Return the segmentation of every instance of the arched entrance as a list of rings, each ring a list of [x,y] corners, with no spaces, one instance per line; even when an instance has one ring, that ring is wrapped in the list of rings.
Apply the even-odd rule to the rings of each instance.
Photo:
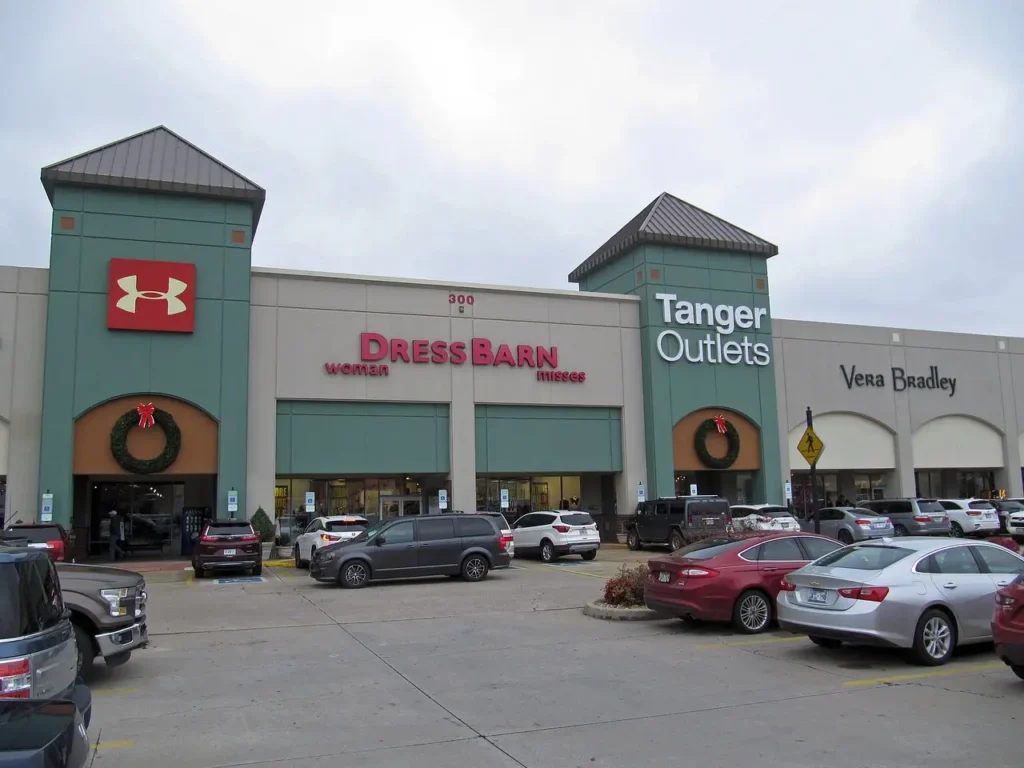
[[[675,472],[675,493],[681,496],[690,494],[690,485],[696,485],[698,493],[720,495],[734,504],[763,502],[763,484],[761,475],[761,446],[760,431],[757,425],[738,412],[719,408],[705,408],[691,413],[676,423],[673,429],[673,465]],[[735,442],[730,453],[730,438]],[[727,468],[721,465],[731,459]]]
[[[73,463],[75,555],[80,558],[106,556],[109,551],[111,509],[124,516],[126,549],[129,556],[152,557],[190,554],[190,531],[199,525],[203,517],[212,517],[215,506],[218,447],[218,423],[208,413],[185,401],[164,396],[134,395],[102,403],[81,415],[75,422]],[[149,404],[154,407],[153,421],[144,428],[140,426]],[[179,443],[176,451],[167,449],[174,439]]]

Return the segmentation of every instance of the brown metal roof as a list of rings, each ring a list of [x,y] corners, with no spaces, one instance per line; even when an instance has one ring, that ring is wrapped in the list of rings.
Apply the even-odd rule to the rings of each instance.
[[[678,198],[666,192],[656,198],[569,275],[569,282],[576,282],[602,265],[642,243],[664,243],[713,250],[724,250],[762,255],[767,258],[778,254],[777,246]]]
[[[41,172],[41,180],[52,205],[55,185],[62,184],[93,186],[213,197],[248,202],[253,206],[253,234],[258,224],[266,198],[264,189],[165,127],[159,126],[44,167]]]

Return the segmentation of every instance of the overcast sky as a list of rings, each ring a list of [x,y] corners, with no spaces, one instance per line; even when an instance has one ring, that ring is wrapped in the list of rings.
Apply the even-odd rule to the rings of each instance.
[[[849,3],[628,1],[307,2],[261,3],[206,0],[149,3],[35,1],[0,3],[0,264],[47,265],[50,208],[38,178],[41,166],[162,123],[269,190],[253,253],[255,265],[568,289],[567,274],[659,193],[666,190],[780,246],[769,265],[773,316],[1023,336],[1024,162],[1024,1],[1008,0]]]

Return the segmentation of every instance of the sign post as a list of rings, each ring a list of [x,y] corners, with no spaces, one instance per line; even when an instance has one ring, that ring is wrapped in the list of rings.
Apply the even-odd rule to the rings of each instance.
[[[311,513],[315,512],[315,507],[316,503],[315,496],[315,492],[307,492],[305,495],[305,510],[307,513]]]
[[[637,498],[638,503],[645,503],[646,497],[644,486],[642,482],[638,483]]]
[[[48,491],[42,495],[42,500],[40,522],[52,522],[53,510],[53,494]]]
[[[510,505],[509,502],[509,490],[506,488],[502,488],[500,494],[500,505],[502,509],[508,509]]]
[[[438,506],[440,510],[447,510],[448,506],[448,493],[446,489],[440,489],[438,493]]]
[[[238,510],[238,493],[233,487],[228,494],[228,510],[233,520]]]
[[[806,408],[806,422],[807,426],[798,444],[798,450],[808,463],[810,467],[811,511],[814,521],[814,532],[820,535],[820,516],[817,501],[816,472],[816,465],[824,450],[825,446],[813,429],[813,417],[811,407]]]

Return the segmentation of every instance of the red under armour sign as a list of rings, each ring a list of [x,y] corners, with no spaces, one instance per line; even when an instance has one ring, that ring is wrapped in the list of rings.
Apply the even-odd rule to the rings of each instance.
[[[112,258],[109,268],[108,307],[108,328],[118,330],[191,333],[194,329],[196,267],[193,263],[146,261]]]

